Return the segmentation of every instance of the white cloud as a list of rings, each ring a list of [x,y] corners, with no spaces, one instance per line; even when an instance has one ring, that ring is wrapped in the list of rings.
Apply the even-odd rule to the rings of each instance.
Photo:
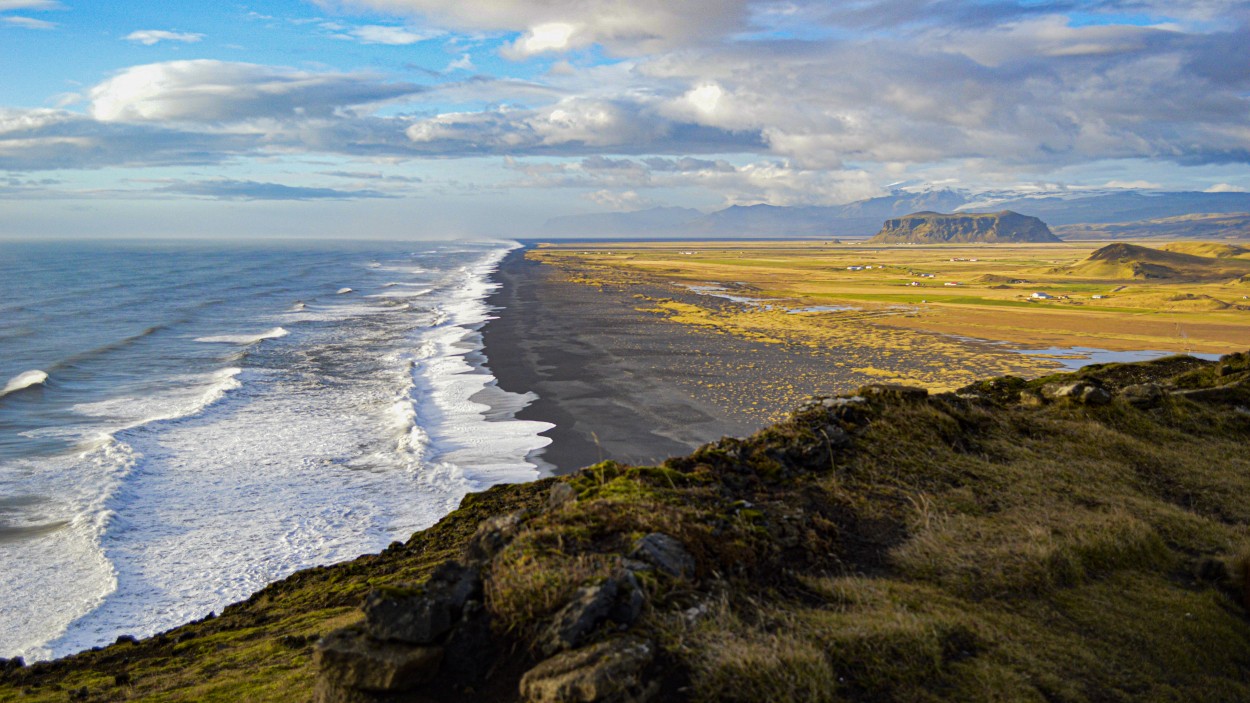
[[[184,33],[161,30],[136,30],[128,35],[123,39],[149,46],[154,45],[162,41],[169,41],[185,43],[195,43],[200,41],[204,38],[204,34],[192,33]]]
[[[705,127],[669,119],[659,114],[647,102],[624,100],[607,100],[577,97],[567,98],[537,110],[500,109],[484,112],[448,113],[414,123],[406,132],[416,144],[437,145],[443,149],[459,147],[469,153],[538,153],[547,151],[569,155],[596,153],[673,153],[674,148],[686,151],[741,151],[763,146],[757,133],[732,134],[714,127]]]
[[[0,11],[25,10],[54,10],[61,9],[64,7],[60,3],[54,0],[0,0]]]
[[[1210,193],[1239,193],[1250,192],[1250,188],[1242,186],[1226,183],[1220,183],[1211,186],[1203,191]]]
[[[0,108],[0,170],[23,171],[62,169],[89,169],[107,166],[149,166],[217,163],[236,156],[256,153],[263,144],[256,135],[214,134],[176,129],[154,125],[105,124],[85,116],[61,110],[40,109],[26,110]]]
[[[441,32],[419,32],[402,27],[378,25],[365,25],[348,30],[348,34],[359,41],[369,44],[398,45],[409,45],[441,36]]]
[[[668,49],[719,36],[743,27],[748,19],[747,0],[631,0],[495,0],[491,2],[464,2],[460,0],[317,0],[321,5],[357,7],[416,16],[433,25],[450,29],[522,32],[522,36],[507,53],[514,58],[523,58],[534,54],[599,44],[616,54],[639,54]]]
[[[786,161],[764,161],[735,166],[723,160],[710,160],[687,157],[675,158],[614,159],[594,156],[576,162],[553,163],[510,160],[506,167],[522,176],[511,186],[537,188],[577,188],[594,189],[585,196],[610,207],[614,197],[644,189],[701,188],[720,194],[727,205],[748,205],[764,203],[783,206],[840,204],[882,194],[867,171],[859,169],[832,170],[806,169]],[[620,209],[636,209],[619,199]]]
[[[657,204],[651,199],[641,196],[633,190],[620,192],[605,190],[598,190],[584,195],[585,198],[605,208],[616,211],[633,211],[653,207]]]
[[[1117,189],[1144,190],[1151,190],[1160,189],[1163,187],[1160,183],[1143,180],[1110,180],[1102,187]]]
[[[465,53],[458,59],[452,61],[446,66],[445,72],[458,71],[472,71],[476,68],[471,58],[471,54]]]
[[[583,46],[588,43],[588,39],[580,38],[575,43],[574,39],[578,28],[572,24],[564,22],[549,22],[529,28],[517,41],[505,49],[504,56],[521,59],[534,55],[549,52],[559,52],[577,46]]]
[[[208,60],[191,60],[133,66],[89,90],[91,115],[102,121],[152,121],[223,122],[261,118],[298,119],[329,116],[341,109],[418,93],[425,89],[409,83],[388,83],[368,74],[315,73],[279,67]]]
[[[21,16],[6,16],[0,18],[0,22],[10,25],[27,29],[42,30],[50,30],[56,28],[57,24],[52,22]]]

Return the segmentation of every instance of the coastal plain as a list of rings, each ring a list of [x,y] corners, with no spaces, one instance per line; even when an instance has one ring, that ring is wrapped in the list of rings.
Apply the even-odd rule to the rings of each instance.
[[[992,374],[1041,375],[1080,355],[1073,347],[1121,352],[1152,351],[1222,354],[1250,347],[1250,249],[1229,244],[1152,242],[1150,247],[1117,245],[1102,258],[1091,259],[1107,242],[1036,244],[889,246],[819,242],[735,242],[579,243],[544,244],[530,251],[528,257],[558,269],[565,279],[595,290],[666,286],[668,294],[639,293],[636,308],[671,323],[779,346],[805,348],[815,355],[836,347],[845,358],[830,361],[848,385],[866,376],[947,390]]]

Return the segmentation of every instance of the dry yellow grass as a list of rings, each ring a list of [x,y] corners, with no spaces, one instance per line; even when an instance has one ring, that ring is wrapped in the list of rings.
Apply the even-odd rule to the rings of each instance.
[[[601,285],[672,284],[676,300],[641,299],[639,307],[671,321],[763,341],[809,346],[874,349],[884,356],[910,360],[910,364],[850,364],[855,371],[949,389],[975,376],[997,373],[1037,374],[1055,367],[1053,362],[969,343],[965,338],[1007,343],[1018,347],[1090,347],[1120,351],[1149,350],[1226,353],[1250,347],[1250,283],[1234,276],[1199,279],[1142,280],[1084,276],[1074,267],[1102,245],[1098,242],[1015,245],[877,246],[810,242],[686,242],[545,245],[529,253],[532,258],[559,267],[571,281]],[[1234,271],[1250,264],[1213,249],[1189,243],[1175,248],[1191,254],[1225,254],[1213,269]],[[762,301],[758,304],[728,304],[721,296],[684,294],[687,286],[720,286],[725,294]],[[1033,300],[1034,292],[1048,293],[1052,299]]]

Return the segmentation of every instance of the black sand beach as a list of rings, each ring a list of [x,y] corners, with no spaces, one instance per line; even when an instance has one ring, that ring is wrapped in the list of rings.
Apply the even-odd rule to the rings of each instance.
[[[563,473],[609,458],[630,463],[649,463],[684,454],[701,444],[726,436],[746,436],[809,394],[844,391],[826,355],[741,339],[664,322],[656,316],[636,309],[642,305],[635,295],[678,296],[683,292],[666,288],[592,286],[566,281],[555,268],[524,259],[525,250],[514,251],[506,258],[495,278],[502,286],[488,301],[502,310],[482,329],[488,365],[503,389],[521,393],[532,391],[540,397],[519,414],[520,418],[554,423],[556,427],[546,433],[554,441],[540,457]]]

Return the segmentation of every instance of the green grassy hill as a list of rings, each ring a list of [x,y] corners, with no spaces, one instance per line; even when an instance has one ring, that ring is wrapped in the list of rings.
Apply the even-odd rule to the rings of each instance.
[[[1211,243],[1193,243],[1175,244],[1159,249],[1127,243],[1117,242],[1098,249],[1076,265],[1055,271],[1078,277],[1105,280],[1143,280],[1147,279],[1181,281],[1221,281],[1233,279],[1250,272],[1250,260],[1239,258],[1243,248]]]
[[[814,400],[748,439],[724,439],[660,466],[634,467],[605,462],[568,476],[474,494],[439,524],[375,556],[298,573],[213,617],[142,641],[125,642],[46,664],[0,667],[0,700],[365,701],[1250,701],[1250,581],[1250,353],[1212,363],[1180,356],[1134,365],[1105,365],[1029,381],[1006,376],[935,396],[917,389],[872,385],[849,397]]]

